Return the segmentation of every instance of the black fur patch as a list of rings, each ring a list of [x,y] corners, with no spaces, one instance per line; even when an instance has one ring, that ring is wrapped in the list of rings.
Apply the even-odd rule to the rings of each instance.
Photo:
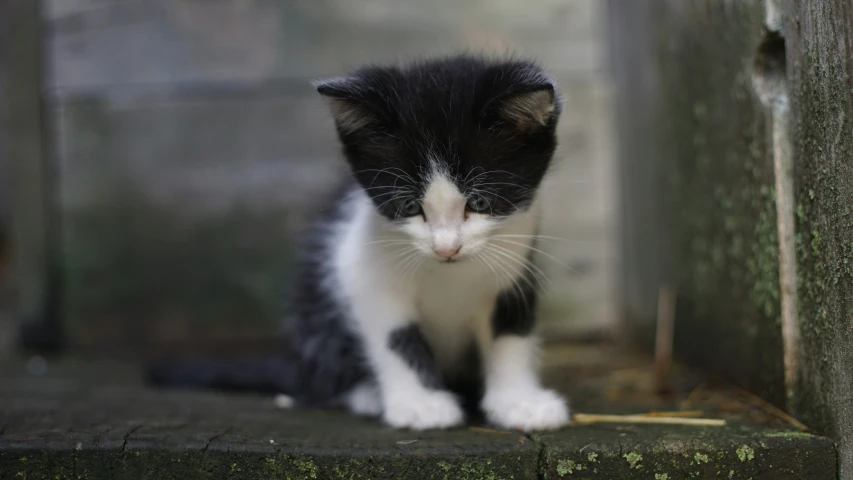
[[[438,389],[442,387],[440,375],[435,365],[432,350],[417,325],[413,324],[393,331],[389,336],[388,345],[390,349],[400,355],[403,359],[418,375],[423,386],[434,389]]]
[[[298,364],[295,358],[284,355],[276,358],[243,359],[230,361],[205,358],[166,359],[149,366],[146,370],[146,381],[154,385],[165,387],[175,387],[185,389],[208,389],[239,392],[244,391],[274,394],[293,391],[298,388]]]
[[[473,338],[471,343],[459,360],[453,365],[454,369],[448,372],[443,372],[443,379],[447,389],[458,395],[464,408],[469,416],[479,414],[479,403],[484,391],[485,384],[483,376],[481,352]]]
[[[516,286],[506,289],[498,296],[493,318],[493,329],[495,338],[502,335],[530,335],[535,325],[535,312],[538,299],[537,278],[527,269],[524,275],[518,279]]]
[[[334,401],[361,382],[373,378],[367,365],[361,339],[351,330],[347,306],[340,303],[334,279],[330,278],[328,262],[336,245],[332,244],[328,229],[348,217],[346,196],[356,187],[351,181],[342,186],[333,198],[334,202],[322,209],[313,229],[304,237],[299,249],[298,268],[299,272],[292,299],[293,323],[288,326],[292,349],[297,352],[299,365],[298,388],[292,393],[299,401],[312,405],[324,405]]]

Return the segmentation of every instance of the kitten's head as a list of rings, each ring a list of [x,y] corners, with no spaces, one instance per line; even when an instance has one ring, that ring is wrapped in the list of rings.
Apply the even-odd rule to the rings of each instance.
[[[358,182],[373,201],[377,211],[401,231],[408,235],[419,250],[440,260],[463,258],[477,252],[501,223],[528,208],[548,168],[556,146],[555,129],[561,105],[552,80],[535,64],[523,61],[495,61],[465,56],[421,62],[407,67],[370,67],[359,70],[346,77],[317,82],[317,90],[329,101],[346,157]]]

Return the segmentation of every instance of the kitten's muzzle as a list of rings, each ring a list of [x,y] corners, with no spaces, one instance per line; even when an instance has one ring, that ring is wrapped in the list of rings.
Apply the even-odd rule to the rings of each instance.
[[[461,250],[461,246],[451,246],[449,247],[433,248],[434,253],[443,260],[452,260],[459,252]]]

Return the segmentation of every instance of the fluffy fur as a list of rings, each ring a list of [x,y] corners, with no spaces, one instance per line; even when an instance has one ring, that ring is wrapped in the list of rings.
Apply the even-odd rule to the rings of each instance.
[[[376,415],[393,427],[417,429],[445,428],[461,424],[469,412],[480,410],[493,425],[527,431],[559,428],[570,418],[564,398],[540,385],[536,371],[536,340],[533,331],[539,269],[531,260],[538,226],[537,190],[549,167],[556,145],[555,129],[561,106],[552,80],[534,63],[458,56],[397,67],[368,67],[341,78],[318,82],[316,88],[330,106],[352,177],[323,212],[302,248],[292,338],[295,357],[277,372],[279,389],[303,405],[344,406],[357,415]],[[212,384],[210,374],[205,381],[190,381],[190,372],[153,375],[161,383]]]

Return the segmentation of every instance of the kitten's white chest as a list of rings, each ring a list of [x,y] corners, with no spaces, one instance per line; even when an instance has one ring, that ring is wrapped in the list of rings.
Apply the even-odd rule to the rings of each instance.
[[[453,265],[434,264],[424,271],[417,289],[417,307],[422,330],[433,348],[436,360],[441,365],[450,365],[469,349],[477,333],[490,318],[495,297],[501,286],[484,266],[473,262],[466,262],[465,264]]]

